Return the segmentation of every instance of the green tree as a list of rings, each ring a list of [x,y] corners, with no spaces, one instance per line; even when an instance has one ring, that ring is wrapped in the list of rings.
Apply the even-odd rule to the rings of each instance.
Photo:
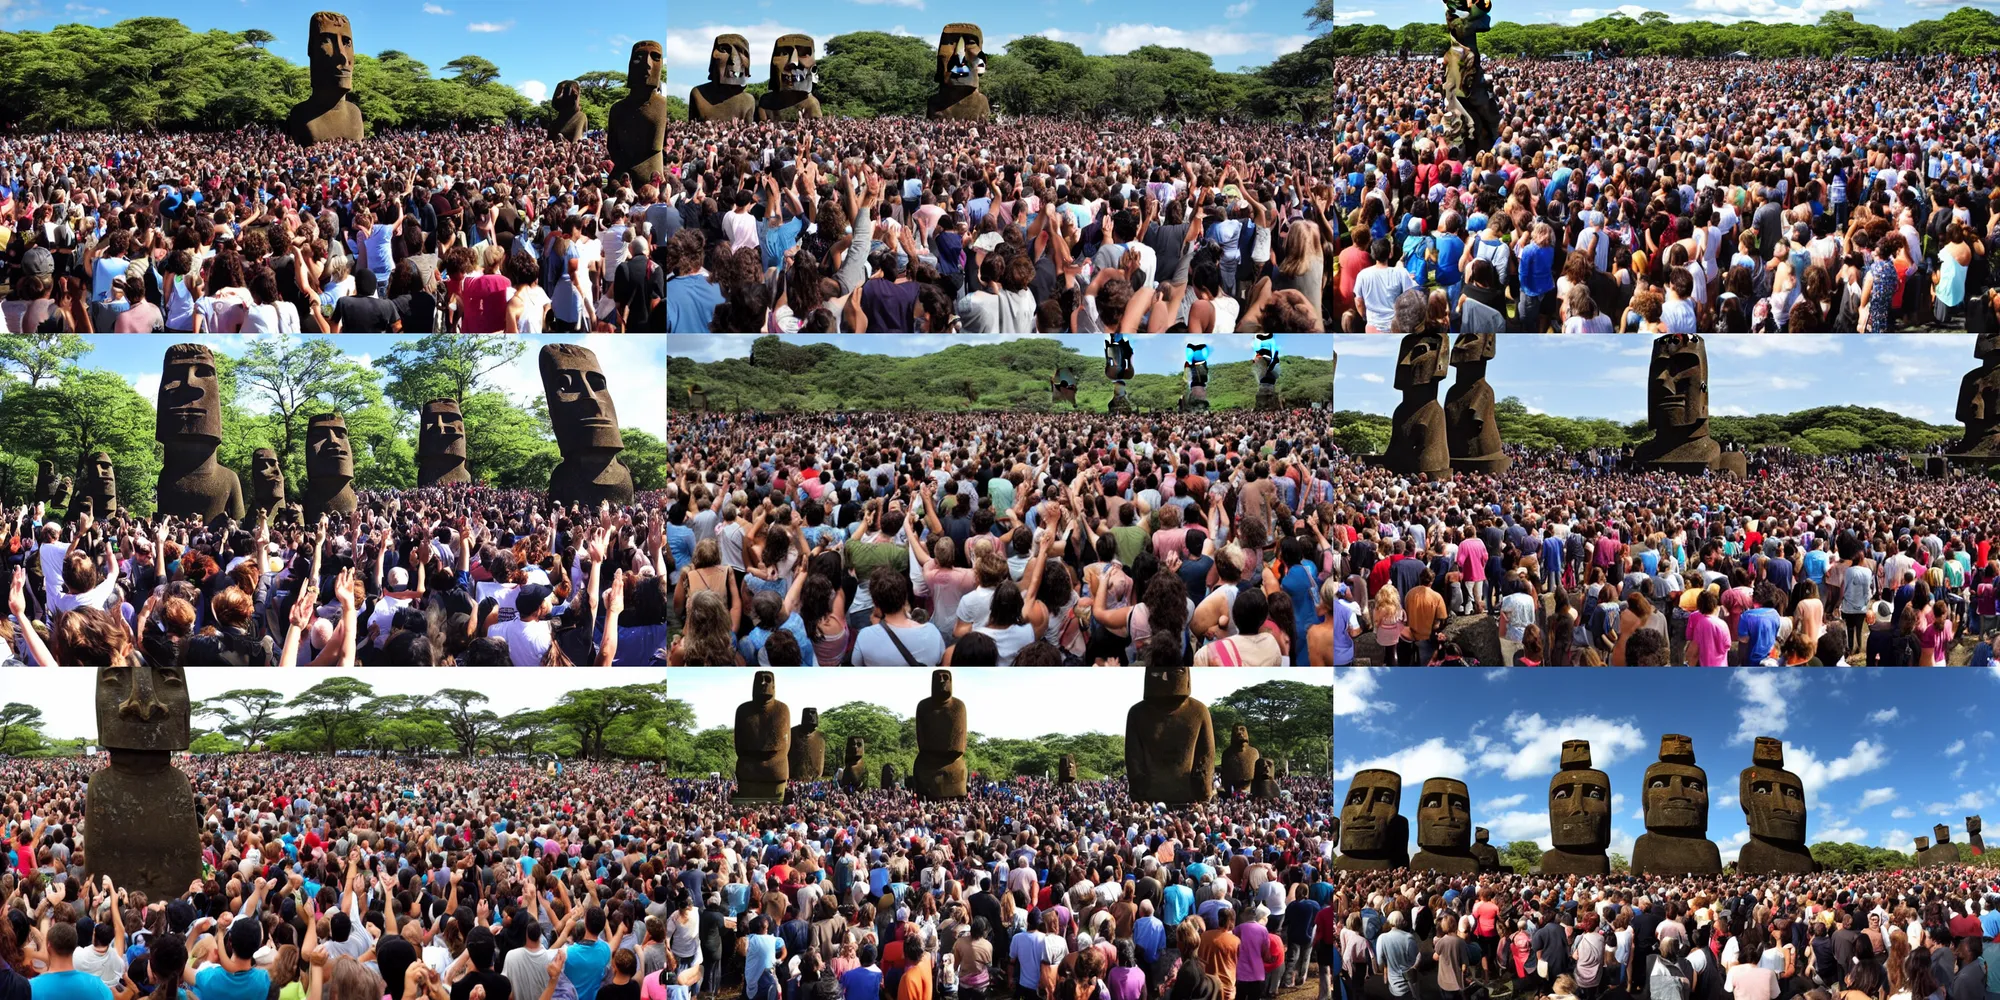
[[[1331,729],[1327,721],[1332,718],[1331,688],[1325,685],[1274,679],[1238,689],[1217,700],[1213,706],[1248,726],[1252,741],[1265,757],[1289,760],[1304,774],[1317,773],[1329,757]],[[1216,723],[1220,742],[1224,723],[1218,718]]]
[[[114,372],[71,366],[61,369],[53,382],[40,387],[16,386],[0,397],[0,453],[51,458],[61,474],[73,474],[87,456],[99,450],[110,455],[115,466],[121,503],[141,514],[151,513],[160,460],[153,438],[153,409],[123,377]]]
[[[414,412],[431,399],[445,398],[461,403],[474,393],[488,387],[491,374],[517,361],[527,344],[513,338],[432,334],[416,340],[397,342],[388,354],[375,360],[373,365],[388,377],[381,392],[402,411]]]
[[[815,90],[827,114],[863,117],[881,115],[923,115],[930,93],[934,90],[935,48],[922,39],[873,31],[862,31],[830,37],[825,44],[825,56],[818,61],[820,81]]]
[[[553,722],[568,729],[576,738],[583,756],[595,759],[605,757],[607,732],[620,720],[652,711],[665,700],[666,684],[635,684],[604,688],[582,689],[566,692],[548,714]]]
[[[498,80],[500,73],[498,66],[486,59],[477,55],[468,54],[459,57],[445,64],[445,69],[455,72],[455,81],[476,87]]]
[[[261,397],[275,422],[275,447],[285,468],[288,481],[303,481],[303,439],[308,418],[321,412],[350,414],[380,399],[369,370],[347,358],[333,340],[322,338],[296,339],[285,334],[270,338],[258,338],[237,361],[238,391]],[[364,459],[356,454],[357,480]],[[350,439],[357,437],[350,417]]]
[[[373,687],[360,679],[349,676],[335,676],[319,681],[289,701],[286,706],[295,711],[287,720],[318,748],[331,755],[344,743],[351,746],[362,738],[363,704],[375,698]]]
[[[444,714],[445,722],[453,740],[457,742],[462,756],[469,757],[474,756],[482,743],[502,729],[502,719],[490,710],[474,708],[489,701],[487,694],[477,691],[458,688],[447,688],[439,691],[436,696]]]
[[[1518,874],[1529,874],[1539,865],[1543,852],[1535,841],[1512,841],[1499,854],[1500,863]]]
[[[73,365],[92,350],[90,343],[81,335],[60,333],[25,333],[0,338],[0,370],[14,372],[31,387],[39,387],[45,382],[53,379],[65,368]]]
[[[273,689],[232,689],[202,702],[195,708],[198,715],[220,720],[219,733],[248,747],[258,746],[285,727],[277,712],[286,705],[285,696]]]
[[[189,746],[189,752],[195,754],[218,754],[235,752],[245,748],[219,732],[207,732],[194,737]]]
[[[38,745],[41,738],[39,730],[44,715],[39,707],[19,702],[9,702],[0,706],[0,752],[11,752],[6,749],[20,736],[31,736],[34,743]]]

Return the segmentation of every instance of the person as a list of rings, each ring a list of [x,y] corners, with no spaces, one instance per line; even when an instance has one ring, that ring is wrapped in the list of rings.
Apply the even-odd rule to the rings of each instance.
[[[499,622],[491,628],[490,634],[506,643],[514,666],[539,666],[544,664],[553,640],[552,628],[549,617],[553,593],[550,587],[540,584],[529,584],[519,588],[514,595],[516,618]]]
[[[401,320],[393,303],[376,296],[377,278],[371,271],[363,270],[353,274],[355,288],[353,294],[342,296],[333,306],[331,333],[378,333],[401,332]]]
[[[876,623],[858,632],[852,654],[854,666],[912,666],[942,662],[945,646],[943,638],[935,628],[915,621],[908,616],[909,584],[907,575],[883,565],[870,573],[870,592],[876,612]]]
[[[1360,272],[1354,282],[1354,295],[1366,311],[1366,332],[1388,332],[1394,324],[1395,303],[1403,293],[1417,288],[1408,271],[1393,265],[1394,249],[1390,241],[1385,237],[1373,240],[1370,249],[1371,265]]]
[[[112,992],[96,974],[74,968],[74,956],[79,944],[76,924],[56,921],[49,929],[44,938],[48,967],[29,981],[33,1000],[111,1000]]]

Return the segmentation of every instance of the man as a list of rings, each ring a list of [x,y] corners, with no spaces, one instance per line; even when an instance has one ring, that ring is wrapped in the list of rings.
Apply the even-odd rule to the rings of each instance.
[[[93,928],[91,948],[77,953],[74,958],[74,968],[96,976],[109,988],[115,989],[126,973],[126,935],[122,922],[125,895],[123,891],[113,889],[110,876],[105,876],[102,881],[111,901],[111,923],[96,923]]]
[[[556,953],[543,947],[543,935],[537,921],[525,909],[516,911],[513,918],[514,930],[526,942],[525,947],[510,949],[503,963],[503,974],[509,982],[511,996],[539,998],[547,985]],[[531,893],[524,896],[533,903],[537,895]]]
[[[1052,973],[1053,969],[1048,960],[1047,933],[1031,928],[1027,931],[1014,934],[1009,949],[1009,957],[1013,967],[1016,1000],[1040,1000],[1045,971]],[[1044,910],[1042,914],[1044,928],[1054,925],[1058,915],[1052,910]]]
[[[1204,932],[1200,939],[1197,955],[1205,970],[1218,980],[1221,1000],[1237,1000],[1238,973],[1242,941],[1232,929],[1235,924],[1235,911],[1226,905],[1215,909],[1215,927]]]
[[[1537,609],[1535,599],[1527,592],[1525,580],[1520,569],[1515,569],[1516,576],[1510,578],[1505,582],[1510,591],[1502,598],[1499,624],[1500,640],[1503,664],[1510,666],[1514,664],[1514,657],[1522,647],[1526,627],[1535,624]]]
[[[1692,991],[1694,977],[1692,969],[1681,956],[1685,949],[1685,943],[1678,937],[1667,937],[1659,941],[1657,954],[1644,981],[1648,1000],[1687,1000]]]
[[[611,956],[611,948],[602,938],[606,924],[605,912],[601,907],[590,906],[584,916],[584,933],[579,941],[568,946],[564,953],[564,974],[576,991],[577,1000],[593,1000],[604,980]]]
[[[252,918],[233,920],[223,936],[223,954],[218,965],[204,966],[197,975],[190,969],[185,980],[194,987],[194,992],[204,1000],[266,1000],[271,990],[269,973],[254,965],[254,955],[263,943],[261,922]]]
[[[1371,266],[1362,270],[1355,280],[1354,291],[1365,312],[1366,332],[1388,332],[1394,324],[1394,309],[1396,300],[1403,292],[1415,289],[1416,285],[1406,269],[1393,266],[1393,245],[1387,237],[1381,237],[1373,241],[1370,248]]]
[[[1781,624],[1780,617],[1773,606],[1775,593],[1769,583],[1761,583],[1752,589],[1752,607],[1744,613],[1738,621],[1737,635],[1740,640],[1739,650],[1743,655],[1741,665],[1758,665],[1772,655]]]
[[[711,281],[703,266],[706,246],[701,232],[684,228],[666,241],[663,265],[665,273],[669,274],[664,300],[667,332],[709,332],[715,309],[724,302],[719,286]]]
[[[491,629],[489,634],[506,642],[514,666],[542,666],[552,642],[552,625],[547,619],[553,593],[550,587],[540,584],[522,585],[515,596],[516,618],[498,622]]]
[[[1948,1000],[1983,1000],[1986,996],[1986,967],[1981,955],[1982,939],[1975,933],[1954,938],[1953,953],[1957,961],[1957,971],[1948,988]]]
[[[402,326],[399,312],[391,300],[376,297],[377,276],[362,267],[354,272],[355,294],[342,297],[336,302],[332,316],[334,333],[380,333],[401,332]]]
[[[52,924],[46,934],[48,969],[30,981],[33,1000],[112,1000],[111,990],[96,975],[75,968],[73,958],[79,942],[76,924],[59,921]]]
[[[491,928],[480,924],[467,934],[465,948],[473,968],[451,987],[451,1000],[469,1000],[474,987],[484,986],[486,1000],[510,1000],[513,994],[511,980],[493,968],[497,943]],[[539,945],[539,930],[533,935]]]
[[[1409,997],[1415,994],[1415,984],[1411,975],[1418,959],[1417,938],[1404,928],[1404,914],[1400,910],[1390,912],[1386,919],[1387,927],[1375,941],[1375,957],[1382,967],[1390,995],[1398,997]]]
[[[858,954],[859,965],[838,977],[845,1000],[878,1000],[883,977],[883,973],[876,963],[877,956],[874,944],[870,942],[861,945]]]
[[[898,982],[898,1000],[932,1000],[932,967],[929,953],[924,949],[921,935],[913,930],[903,936],[903,953],[908,964]],[[913,961],[908,956],[917,956]]]
[[[1541,926],[1536,930],[1531,942],[1533,963],[1530,967],[1537,970],[1536,975],[1551,983],[1559,976],[1570,971],[1570,948],[1567,934],[1562,923],[1558,922],[1556,912],[1552,903],[1544,903]],[[1540,971],[1543,963],[1546,967],[1545,975]]]
[[[666,283],[664,270],[648,256],[648,244],[644,237],[633,237],[630,242],[631,256],[615,268],[613,284],[613,297],[618,306],[621,319],[621,329],[626,332],[664,332]]]

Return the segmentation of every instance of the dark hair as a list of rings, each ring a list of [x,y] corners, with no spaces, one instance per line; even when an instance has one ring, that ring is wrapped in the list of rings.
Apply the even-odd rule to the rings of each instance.
[[[1009,578],[997,585],[991,599],[988,627],[998,629],[1015,627],[1026,623],[1023,613],[1024,601],[1018,585]]]
[[[989,636],[977,631],[973,631],[959,638],[952,648],[951,658],[953,667],[966,666],[998,666],[998,653],[997,646]]]
[[[1232,617],[1240,633],[1253,635],[1261,630],[1268,616],[1269,608],[1264,594],[1260,588],[1246,587],[1239,590],[1232,605]]]
[[[868,580],[870,593],[875,605],[885,616],[903,611],[907,605],[910,597],[910,585],[907,575],[889,566],[881,566],[871,572]]]

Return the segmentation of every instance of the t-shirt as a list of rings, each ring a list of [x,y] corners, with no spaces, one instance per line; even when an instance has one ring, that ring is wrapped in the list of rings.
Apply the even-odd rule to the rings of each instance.
[[[503,964],[504,973],[512,985],[514,995],[532,1000],[540,997],[548,982],[548,965],[554,954],[552,949],[542,948],[531,951],[526,948],[514,948],[509,951]]]
[[[602,982],[611,957],[611,950],[608,944],[601,939],[593,942],[568,945],[565,954],[564,974],[576,989],[578,1000],[594,1000]]]
[[[97,952],[94,946],[79,947],[72,956],[75,969],[95,974],[107,987],[115,987],[128,968],[125,958],[118,950],[109,948],[102,953]]]
[[[777,952],[780,942],[778,936],[767,934],[749,936],[745,939],[747,943],[745,964],[745,982],[752,988],[758,983],[764,973],[773,969],[777,960]]]
[[[1365,269],[1356,277],[1354,286],[1355,296],[1365,306],[1367,327],[1379,331],[1388,331],[1393,326],[1393,308],[1395,299],[1403,293],[1417,287],[1408,272],[1400,268],[1383,266]]]
[[[229,972],[219,965],[209,965],[196,974],[195,993],[204,1000],[267,1000],[271,984],[269,973],[260,968],[253,968],[240,972]],[[37,1000],[42,1000],[38,991]]]
[[[477,986],[484,985],[486,1000],[511,1000],[513,993],[511,981],[500,973],[489,971],[471,971],[451,987],[451,1000],[469,1000],[473,989]],[[636,1000],[636,989],[634,995],[626,1000]]]
[[[547,620],[524,622],[517,618],[498,622],[491,628],[489,635],[505,640],[514,666],[540,666],[552,641],[552,627]]]
[[[724,303],[720,288],[705,276],[698,273],[674,278],[668,281],[666,296],[667,332],[709,332],[715,308]]]
[[[1039,991],[1041,967],[1047,960],[1047,950],[1042,939],[1047,936],[1038,930],[1017,934],[1013,937],[1009,950],[1010,958],[1020,966],[1016,984],[1024,990]]]
[[[889,626],[885,623],[868,627],[858,633],[852,656],[854,666],[904,666],[911,665],[888,635]],[[915,659],[915,665],[928,665],[942,662],[944,647],[943,637],[937,629],[929,625],[916,624],[906,628],[895,628],[895,636]]]
[[[1730,643],[1725,626],[1713,616],[1697,614],[1689,618],[1686,626],[1688,643],[1693,647],[1694,654],[1692,658],[1694,666],[1727,666],[1727,656]]]
[[[1770,654],[1780,627],[1780,618],[1774,608],[1756,607],[1745,612],[1738,623],[1738,635],[1749,640],[1748,659],[1753,665]]]
[[[346,333],[391,333],[400,316],[394,304],[388,300],[370,297],[344,296],[335,303],[332,320]]]
[[[845,1000],[878,1000],[883,976],[879,969],[871,967],[858,967],[848,971],[839,977]]]
[[[30,983],[32,1000],[111,1000],[112,992],[96,975],[80,970],[49,972],[36,976]]]

